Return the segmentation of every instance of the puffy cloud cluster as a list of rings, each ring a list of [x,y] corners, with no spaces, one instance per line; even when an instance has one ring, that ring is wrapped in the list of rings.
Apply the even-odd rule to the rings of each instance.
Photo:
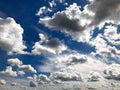
[[[59,71],[61,72],[56,72],[52,73],[50,77],[53,82],[55,82],[56,80],[60,81],[58,80],[63,81],[82,81],[81,77],[79,73],[68,72],[64,71]]]
[[[16,77],[17,76],[17,72],[12,70],[12,67],[11,66],[7,66],[5,71],[1,71],[0,74],[5,75]]]
[[[51,81],[47,76],[43,74],[38,74],[40,75],[35,75],[32,77],[27,77],[30,81],[31,82],[35,82],[37,84],[35,85],[43,84],[47,84],[51,82]]]
[[[39,22],[50,28],[55,29],[53,30],[58,30],[72,36],[73,38],[74,39],[79,41],[83,40],[82,41],[87,39],[88,41],[90,34],[86,35],[85,33],[87,32],[91,32],[89,30],[85,31],[86,27],[90,24],[91,20],[91,17],[86,16],[88,15],[83,15],[88,11],[84,11],[84,12],[83,14],[79,7],[75,2],[72,6],[71,4],[67,9],[66,7],[66,10],[59,12],[56,13],[51,17],[40,18],[40,21]],[[86,36],[86,37],[83,36],[87,35]]]
[[[107,67],[104,71],[104,75],[105,74],[107,79],[111,79],[120,80],[120,69],[119,71],[120,65],[118,64],[111,64],[111,65]]]
[[[120,34],[118,33],[118,29],[116,25],[107,25],[109,26],[105,26],[105,28],[103,34],[98,34],[95,38],[91,39],[90,43],[89,44],[93,46],[95,46],[96,51],[92,53],[95,55],[99,55],[105,58],[106,57],[111,57],[116,59],[120,58],[119,54],[120,56],[120,50],[116,47],[120,45],[120,39],[119,41]],[[118,62],[119,62],[119,60],[115,60]],[[110,60],[106,61],[109,62],[109,61]]]
[[[21,71],[36,73],[37,71],[30,65],[22,65],[17,68]]]
[[[8,59],[8,64],[12,65],[11,66],[7,66],[5,70],[4,71],[0,71],[0,74],[12,76],[14,77],[15,75],[15,77],[18,76],[23,76],[23,75],[27,73],[25,72],[37,73],[37,71],[30,65],[24,65],[22,61],[17,58],[10,58],[12,59]],[[15,70],[13,72],[13,67],[16,66],[17,66]]]
[[[23,64],[22,61],[21,61],[17,58],[13,58],[15,59],[8,59],[8,64],[12,65],[13,66],[19,66]]]
[[[77,53],[73,53],[69,54],[65,54],[53,56],[54,57],[49,57],[49,59],[43,67],[42,65],[42,69],[44,67],[44,70],[47,70],[43,72],[49,72],[49,69],[53,71],[50,72],[52,72],[51,77],[53,77],[53,79],[57,79],[60,80],[61,78],[62,82],[64,80],[72,80],[74,77],[74,80],[77,80],[78,77],[82,79],[80,80],[86,81],[90,72],[95,71],[99,73],[99,72],[103,72],[104,68],[107,67],[107,64],[106,64],[102,62],[101,61],[101,60],[97,58],[97,59],[90,56],[80,55],[82,54]],[[39,67],[40,69],[40,71],[42,71],[41,68],[41,66]],[[49,62],[51,63],[47,63],[48,61]],[[51,64],[52,62],[52,66]],[[101,68],[98,68],[99,67]]]
[[[23,50],[27,47],[24,45],[23,39],[23,35],[22,37],[23,31],[22,27],[18,24],[17,24],[13,18],[7,17],[9,18],[4,19],[0,18],[0,37],[1,35],[0,40],[0,49],[7,51],[9,55],[10,54],[15,53],[24,54],[27,53]]]
[[[33,76],[33,80],[37,82],[39,84],[41,84],[50,83],[50,79],[45,75],[43,74],[39,74],[41,75],[35,75]]]
[[[103,79],[103,76],[99,74],[101,73],[96,72],[91,72],[88,77],[88,82],[90,82],[99,81]]]
[[[60,39],[54,38],[50,39],[49,41],[48,37],[47,39],[44,34],[39,34],[41,40],[38,42],[37,41],[33,47],[32,53],[35,54],[48,53],[56,54],[59,53],[63,53],[61,52],[67,49],[67,48],[64,44],[64,43],[59,40]]]
[[[51,28],[55,30],[60,31],[67,34],[68,35],[70,35],[73,39],[77,41],[88,42],[92,36],[91,37],[92,32],[92,28],[93,29],[96,27],[102,28],[103,27],[105,23],[109,23],[110,22],[115,24],[119,24],[119,20],[120,18],[119,14],[120,10],[120,2],[117,0],[99,0],[90,0],[90,4],[87,4],[83,9],[83,11],[81,11],[79,6],[75,3],[74,3],[64,10],[60,12],[59,11],[52,16],[53,17],[48,17],[40,18],[39,22],[43,24],[47,27]]]

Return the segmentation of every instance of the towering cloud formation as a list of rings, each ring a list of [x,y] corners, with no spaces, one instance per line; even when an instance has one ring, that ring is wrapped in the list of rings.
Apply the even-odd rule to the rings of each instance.
[[[12,18],[9,17],[5,19],[0,18],[0,37],[1,35],[0,40],[0,48],[7,51],[9,54],[16,53],[23,54],[26,52],[22,51],[27,47],[24,45],[22,34],[23,34],[23,30],[21,26],[15,22],[16,21]]]

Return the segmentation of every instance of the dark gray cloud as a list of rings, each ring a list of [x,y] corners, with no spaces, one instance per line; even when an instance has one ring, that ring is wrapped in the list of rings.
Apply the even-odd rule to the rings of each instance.
[[[82,57],[78,58],[74,56],[72,58],[71,56],[68,60],[67,64],[65,65],[73,65],[76,64],[74,65],[79,64],[82,63],[80,64],[87,62],[87,58],[86,57]]]
[[[106,0],[94,0],[93,4],[89,5],[88,8],[89,9],[95,13],[94,20],[92,21],[92,25],[95,24],[95,25],[100,23],[102,21],[108,19],[108,18],[112,20],[114,17],[115,16],[110,16],[113,14],[111,13],[117,14],[118,7],[120,6],[120,0],[108,0],[110,1]]]
[[[81,26],[79,22],[79,19],[70,18],[72,19],[68,18],[68,16],[66,14],[62,13],[57,13],[52,19],[48,21],[48,24],[54,28],[57,29],[65,30],[69,32],[78,32],[83,30],[85,28]]]
[[[59,39],[55,38],[54,38],[50,40],[45,44],[49,47],[52,48],[56,48],[61,45],[62,45],[62,43]]]

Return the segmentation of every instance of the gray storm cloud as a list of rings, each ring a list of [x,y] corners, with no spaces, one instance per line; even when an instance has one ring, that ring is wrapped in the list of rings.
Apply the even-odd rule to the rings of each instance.
[[[118,0],[108,0],[110,1],[106,0],[94,0],[94,2],[92,4],[88,5],[88,9],[89,9],[95,13],[94,19],[93,20],[91,24],[93,25],[100,24],[102,21],[107,20],[113,20],[113,21],[117,19],[118,18],[120,18],[115,16],[119,13],[120,9],[119,10],[120,6],[120,1]]]
[[[45,44],[49,47],[52,48],[58,48],[61,44],[62,46],[62,43],[59,39],[55,38],[54,38],[50,40]]]

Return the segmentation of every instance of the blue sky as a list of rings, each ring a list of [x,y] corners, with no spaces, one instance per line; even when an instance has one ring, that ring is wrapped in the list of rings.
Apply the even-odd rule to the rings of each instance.
[[[14,70],[18,70],[26,72],[25,68],[23,69],[24,65],[32,65],[29,67],[28,72],[30,71],[33,75],[37,70],[37,74],[43,73],[47,74],[53,72],[60,71],[66,71],[69,67],[72,72],[76,67],[81,68],[78,66],[79,62],[80,61],[76,61],[77,63],[71,61],[72,66],[65,66],[70,63],[69,58],[74,61],[73,57],[78,60],[82,58],[84,61],[84,57],[79,57],[83,55],[92,61],[90,63],[94,64],[91,58],[92,58],[96,61],[100,61],[100,63],[97,62],[99,66],[101,64],[105,67],[110,65],[114,63],[119,65],[120,53],[120,37],[119,24],[120,26],[119,19],[119,6],[119,2],[112,0],[108,1],[106,0],[102,1],[94,0],[35,0],[29,0],[29,2],[24,0],[19,1],[15,0],[10,1],[8,0],[0,0],[0,30],[1,28],[0,35],[0,71],[4,71],[7,66],[11,66]],[[15,62],[16,58],[23,62],[23,66],[16,61]],[[80,70],[83,71],[87,66],[86,62],[85,65],[86,67],[83,66]],[[95,66],[93,66],[90,70],[94,71]],[[9,59],[15,59],[13,61],[11,60],[9,63]],[[31,73],[26,73],[27,76]],[[30,68],[36,69],[34,70]]]

